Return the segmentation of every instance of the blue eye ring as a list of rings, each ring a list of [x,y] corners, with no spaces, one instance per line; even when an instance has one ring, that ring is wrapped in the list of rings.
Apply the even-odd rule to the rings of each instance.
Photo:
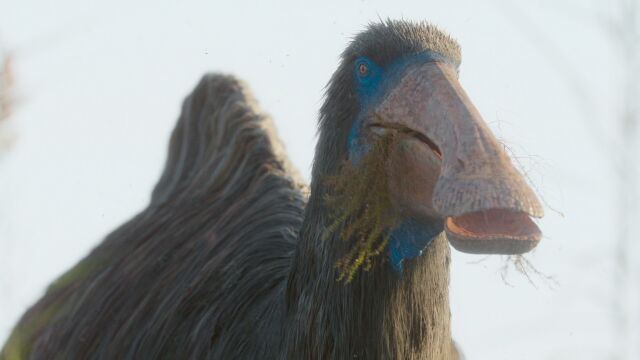
[[[356,86],[356,90],[362,103],[371,99],[379,85],[382,78],[382,69],[372,60],[363,56],[356,59],[353,63],[353,76]]]

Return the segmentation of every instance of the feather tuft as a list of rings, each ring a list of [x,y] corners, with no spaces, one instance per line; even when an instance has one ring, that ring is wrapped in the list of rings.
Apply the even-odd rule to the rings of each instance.
[[[389,229],[394,228],[399,222],[398,216],[392,211],[391,201],[389,193],[386,166],[391,146],[395,140],[395,134],[389,134],[379,139],[361,161],[355,164],[347,159],[343,162],[338,173],[326,179],[329,191],[324,200],[329,210],[331,222],[326,231],[326,237],[336,233],[341,239],[351,242],[350,248],[343,257],[338,260],[335,265],[339,272],[338,281],[350,283],[359,269],[369,271],[374,265],[374,259],[385,250],[389,239]]]

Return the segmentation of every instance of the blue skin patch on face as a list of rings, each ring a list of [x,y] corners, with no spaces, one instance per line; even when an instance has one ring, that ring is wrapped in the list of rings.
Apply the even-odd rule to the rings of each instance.
[[[364,56],[357,58],[354,64],[353,73],[360,110],[353,123],[348,135],[348,145],[349,159],[356,165],[368,151],[370,147],[361,140],[362,127],[365,117],[368,116],[368,110],[382,99],[387,89],[391,87],[400,78],[404,71],[409,65],[417,63],[435,62],[435,61],[447,63],[457,67],[457,65],[443,55],[430,51],[426,51],[405,57],[383,68],[369,58]]]
[[[383,77],[383,69],[377,65],[367,57],[360,57],[355,63],[354,74],[361,111],[355,120],[350,130],[348,137],[349,158],[353,163],[357,164],[360,160],[368,151],[369,147],[361,141],[361,130],[365,112],[361,110],[369,107],[377,92]]]
[[[370,108],[379,102],[387,91],[400,77],[406,67],[412,64],[437,61],[449,63],[455,66],[449,59],[437,53],[426,51],[400,60],[384,68],[381,67],[367,57],[359,57],[354,64],[354,78],[360,109],[348,134],[348,148],[349,158],[352,163],[358,164],[365,154],[370,150],[370,146],[362,138],[362,127]],[[397,227],[391,230],[388,247],[390,264],[395,271],[401,274],[403,269],[403,260],[411,259],[421,255],[425,249],[439,233],[443,231],[444,226],[442,221],[436,220],[432,223],[424,223],[409,219],[404,221]]]

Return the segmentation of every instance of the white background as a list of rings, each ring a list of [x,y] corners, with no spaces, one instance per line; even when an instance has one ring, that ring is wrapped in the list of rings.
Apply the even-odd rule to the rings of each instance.
[[[326,1],[303,3],[299,1],[247,2],[109,1],[99,5],[84,1],[0,0],[0,35],[5,47],[14,51],[20,104],[9,125],[16,140],[10,151],[0,155],[0,343],[4,342],[17,318],[41,295],[46,285],[83,256],[109,232],[144,207],[163,166],[169,134],[178,116],[181,101],[204,73],[214,71],[233,73],[247,81],[264,109],[272,114],[292,160],[308,179],[314,149],[317,112],[321,104],[323,88],[337,64],[339,54],[351,38],[369,22],[385,17],[432,21],[451,33],[462,45],[461,83],[498,137],[506,143],[547,204],[546,217],[538,222],[546,235],[537,250],[527,257],[539,271],[555,278],[557,284],[533,274],[534,286],[512,269],[503,281],[504,258],[474,256],[453,252],[451,291],[453,334],[469,359],[607,359],[614,346],[611,317],[615,224],[613,167],[597,142],[615,137],[621,102],[621,56],[602,25],[602,18],[619,16],[613,1]],[[588,101],[584,101],[566,81],[572,76],[578,78]],[[596,132],[590,132],[586,117],[597,120]],[[640,264],[638,245],[628,250]],[[640,321],[637,311],[628,314],[633,324]],[[640,334],[636,328],[634,342],[640,343]]]

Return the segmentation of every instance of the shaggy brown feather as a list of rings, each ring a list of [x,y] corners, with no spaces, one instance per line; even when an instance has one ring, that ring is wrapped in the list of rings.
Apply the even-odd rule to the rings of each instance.
[[[46,294],[23,315],[0,355],[0,359],[175,359],[456,359],[457,355],[451,339],[448,288],[449,247],[443,233],[437,236],[422,256],[407,261],[402,277],[377,261],[368,272],[357,272],[348,286],[338,282],[336,264],[352,246],[337,231],[326,237],[324,231],[331,223],[324,200],[329,191],[326,178],[336,174],[346,155],[346,131],[355,114],[354,93],[348,76],[354,58],[361,50],[383,65],[403,54],[432,48],[456,55],[457,44],[430,25],[391,21],[374,25],[355,39],[343,55],[343,62],[332,79],[321,115],[311,194],[308,201],[297,174],[286,160],[269,118],[260,112],[245,87],[231,76],[207,75],[185,101],[180,118],[171,138],[166,168],[154,191],[148,208],[113,232],[76,266],[51,285]]]
[[[264,130],[272,126],[270,119],[258,111],[244,86],[232,77],[211,75],[204,78],[184,103],[182,114],[171,138],[166,169],[154,192],[148,208],[108,236],[106,240],[74,268],[51,285],[46,295],[23,316],[0,357],[7,359],[30,359],[219,358],[254,358],[258,353],[275,358],[282,304],[273,299],[283,298],[284,287],[302,216],[305,201],[294,174],[288,171],[286,162],[276,156],[277,139]]]

